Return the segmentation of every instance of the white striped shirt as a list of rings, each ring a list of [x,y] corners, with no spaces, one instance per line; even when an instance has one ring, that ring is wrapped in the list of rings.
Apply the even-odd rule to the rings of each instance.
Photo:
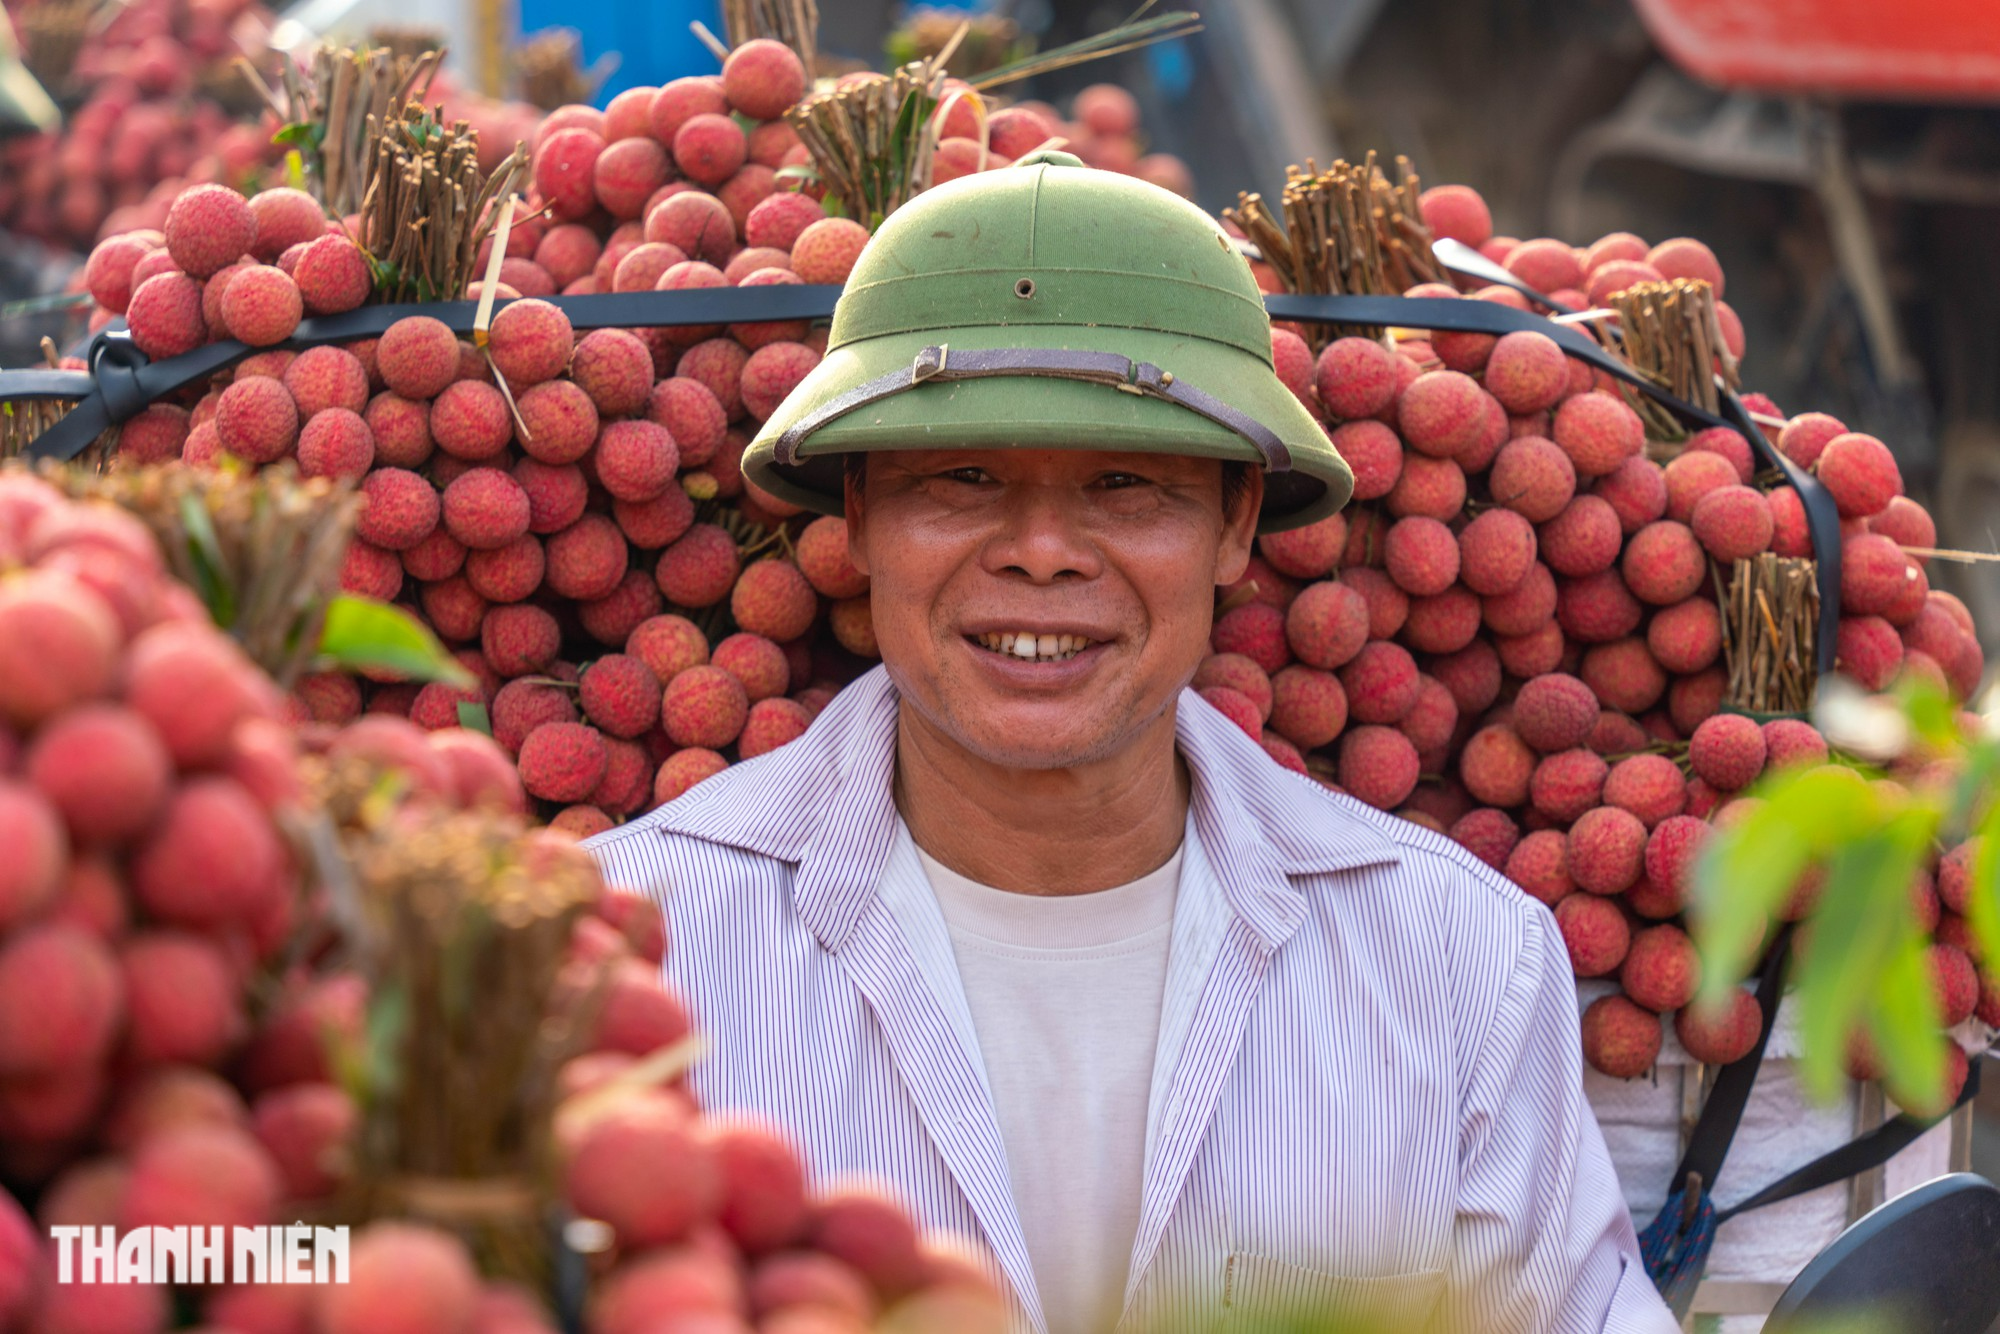
[[[1120,1330],[1210,1328],[1300,1306],[1398,1329],[1658,1332],[1678,1328],[1646,1279],[1617,1181],[1582,1090],[1574,978],[1549,912],[1445,837],[1381,814],[1287,771],[1190,691],[1177,709],[1178,747],[1192,774],[1192,843],[1186,848],[1154,1077],[1142,1202]],[[841,693],[800,740],[703,782],[684,797],[589,843],[610,882],[654,896],[670,923],[666,971],[714,1045],[690,1078],[705,1107],[758,1110],[789,1128],[819,1182],[866,1176],[892,1186],[926,1227],[981,1243],[1017,1301],[1023,1329],[1046,1330],[942,913],[887,870],[898,821],[891,794],[898,698],[880,667]]]

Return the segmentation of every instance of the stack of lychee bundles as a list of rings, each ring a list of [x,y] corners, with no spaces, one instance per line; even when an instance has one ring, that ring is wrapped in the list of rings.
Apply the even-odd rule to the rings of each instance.
[[[1585,1013],[1586,1056],[1605,1073],[1636,1076],[1658,1057],[1666,1019],[1695,1060],[1726,1063],[1749,1050],[1762,1020],[1748,992],[1720,1019],[1688,1011],[1698,960],[1679,921],[1691,862],[1713,820],[1728,820],[1734,797],[1770,766],[1826,761],[1828,746],[1808,721],[1725,713],[1722,621],[1716,595],[1739,558],[1812,555],[1801,498],[1731,429],[1701,430],[1682,442],[1653,441],[1615,384],[1538,332],[1334,339],[1315,358],[1300,329],[1278,327],[1273,346],[1281,376],[1320,417],[1357,478],[1353,505],[1305,529],[1264,538],[1246,580],[1225,594],[1198,688],[1284,764],[1448,835],[1553,908],[1579,977],[1614,979],[1621,988]],[[1927,584],[1925,554],[1936,540],[1930,516],[1906,496],[1890,450],[1821,413],[1802,414],[1774,432],[1778,448],[1833,493],[1842,523],[1838,668],[1872,690],[1918,672],[1964,699],[1979,680],[1983,656],[1964,605]],[[1621,232],[1580,250],[1557,240],[1492,238],[1485,204],[1470,188],[1446,185],[1423,194],[1424,219],[1436,233],[1479,247],[1529,286],[1580,309],[1640,282],[1698,278],[1722,295],[1725,275],[1705,245],[1684,237],[1653,246]],[[1937,940],[1932,952],[1948,1023],[2000,1015],[2000,989],[1973,964],[1966,924],[1962,851],[1912,889]],[[1517,292],[1497,286],[1463,295],[1528,309]],[[1718,301],[1723,334],[1740,354],[1741,327]],[[1409,296],[1459,297],[1432,283]]]

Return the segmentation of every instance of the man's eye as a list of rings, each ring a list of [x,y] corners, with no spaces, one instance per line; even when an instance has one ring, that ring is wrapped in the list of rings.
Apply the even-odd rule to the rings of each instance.
[[[1122,472],[1102,475],[1099,480],[1100,485],[1110,489],[1122,489],[1146,484],[1148,480],[1136,474]]]
[[[976,484],[989,480],[983,469],[975,467],[962,467],[944,471],[936,475],[941,479],[966,484]]]

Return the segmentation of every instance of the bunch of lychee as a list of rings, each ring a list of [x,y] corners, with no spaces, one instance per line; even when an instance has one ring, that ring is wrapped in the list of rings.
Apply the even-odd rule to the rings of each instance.
[[[279,972],[280,959],[311,914],[288,825],[308,800],[301,759],[306,748],[395,758],[447,805],[524,804],[513,768],[491,740],[472,732],[426,734],[401,720],[377,719],[303,736],[287,716],[285,695],[212,624],[202,603],[167,573],[153,534],[122,508],[73,501],[32,475],[0,474],[0,849],[0,1011],[12,1019],[0,1027],[0,1184],[35,1195],[38,1226],[252,1225],[275,1221],[284,1202],[321,1198],[335,1188],[356,1113],[325,1052],[329,1032],[359,1040],[360,996],[350,979]],[[30,1329],[165,1329],[171,1303],[162,1287],[52,1284],[38,1243],[16,1252],[8,1200],[0,1193],[0,1328],[24,1308],[35,1312]]]
[[[367,258],[350,238],[352,221],[330,220],[312,195],[286,186],[264,190],[249,198],[222,184],[201,184],[176,192],[157,229],[136,228],[111,235],[94,247],[81,274],[95,305],[91,320],[93,330],[122,315],[137,347],[155,361],[176,357],[216,340],[233,339],[256,348],[272,347],[292,337],[302,319],[352,311],[370,298],[373,282]],[[130,462],[145,463],[176,457],[186,436],[186,411],[165,403],[149,410],[121,451]]]
[[[269,53],[253,35],[270,32],[273,19],[265,7],[250,0],[131,0],[87,26],[66,86],[49,90],[60,98],[78,100],[59,130],[10,137],[0,144],[0,229],[78,250],[116,232],[158,227],[174,194],[188,182],[237,182],[261,173],[281,155],[271,142],[277,119],[267,113],[261,123],[244,123],[212,93],[216,80],[236,77],[231,63],[244,56],[261,63]]]
[[[1682,1044],[1700,1061],[1734,1060],[1754,1043],[1762,1019],[1747,991],[1725,1017],[1686,1010],[1697,981],[1696,955],[1679,920],[1691,860],[1709,827],[1768,766],[1826,761],[1826,741],[1804,720],[1756,721],[1727,710],[1719,593],[1739,558],[1813,555],[1801,498],[1730,429],[1701,430],[1681,441],[1656,441],[1615,384],[1538,331],[1335,338],[1315,355],[1301,328],[1273,330],[1278,374],[1318,416],[1356,477],[1353,505],[1318,524],[1262,538],[1247,576],[1224,594],[1196,689],[1283,764],[1449,836],[1553,909],[1578,977],[1615,979],[1622,990],[1585,1014],[1585,1054],[1600,1071],[1630,1077],[1654,1064],[1670,1016]],[[1935,531],[1924,509],[1906,496],[1890,449],[1823,414],[1805,413],[1772,432],[1777,448],[1828,488],[1842,515],[1838,668],[1872,690],[1914,671],[1965,699],[1981,676],[1982,652],[1963,604],[1925,579]],[[1434,231],[1482,248],[1532,287],[1575,305],[1597,304],[1634,283],[1687,276],[1724,290],[1722,269],[1702,243],[1685,237],[1654,246],[1620,233],[1581,251],[1559,241],[1491,238],[1483,200],[1464,186],[1427,190],[1423,210]],[[1963,920],[1922,888],[1952,978],[1972,978]],[[1425,285],[1409,295],[1529,305],[1511,289]],[[1953,987],[1947,1018],[1965,1018],[1964,987]],[[1740,351],[1740,331],[1723,306],[1723,330]]]
[[[1036,149],[1057,148],[1078,155],[1088,166],[1138,177],[1187,198],[1193,195],[1192,177],[1184,163],[1172,154],[1144,152],[1138,102],[1126,88],[1105,82],[1081,89],[1071,102],[1072,117],[1066,119],[1048,102],[1023,101],[988,112],[966,83],[948,79],[936,117],[937,146],[932,163],[933,183],[940,183],[973,173],[1007,166]]]

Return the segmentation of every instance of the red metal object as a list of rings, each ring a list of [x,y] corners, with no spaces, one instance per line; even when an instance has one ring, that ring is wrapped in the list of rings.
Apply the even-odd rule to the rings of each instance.
[[[1680,66],[1700,80],[1724,87],[1895,100],[1950,101],[2000,101],[2000,3],[1995,0],[1634,0],[1637,11],[1656,43]]]

